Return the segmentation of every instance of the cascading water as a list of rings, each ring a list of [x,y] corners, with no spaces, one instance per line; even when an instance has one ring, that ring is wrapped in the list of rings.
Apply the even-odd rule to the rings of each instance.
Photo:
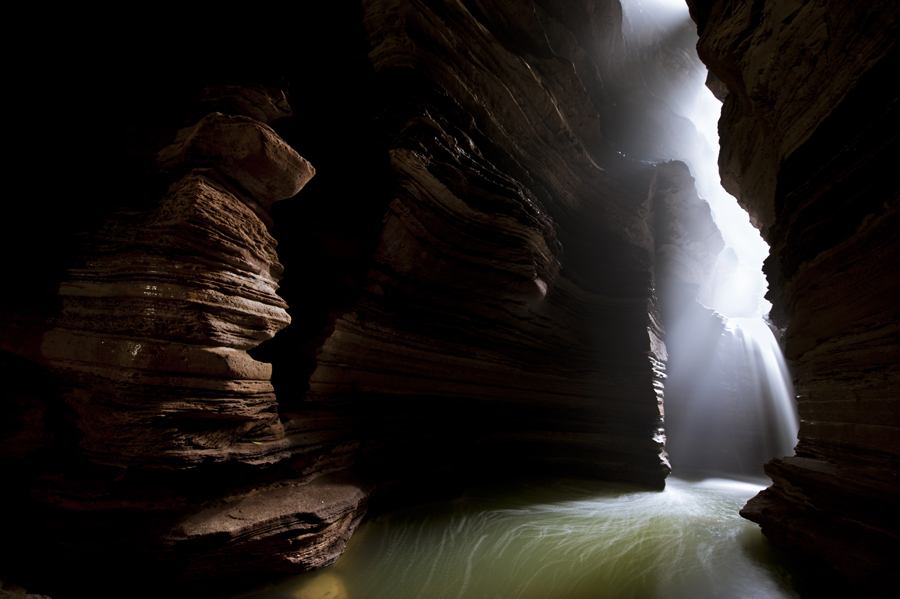
[[[703,300],[710,309],[688,299],[670,315],[666,341],[671,359],[666,392],[668,447],[674,468],[748,475],[762,475],[762,465],[772,458],[790,454],[797,440],[798,422],[793,396],[793,383],[780,348],[763,315],[772,307],[763,297],[767,285],[761,266],[769,250],[734,199],[726,193],[711,170],[696,167],[696,184],[712,208],[712,215],[727,246],[719,256],[708,296]],[[691,118],[701,135],[715,142],[715,124],[722,105],[705,89],[699,96]]]
[[[706,200],[726,246],[720,255],[709,280],[701,281],[695,272],[668,272],[667,297],[661,297],[666,324],[666,343],[670,357],[665,395],[667,447],[675,473],[691,470],[736,475],[763,476],[763,464],[773,458],[790,454],[797,440],[798,423],[793,398],[793,386],[783,355],[763,316],[772,306],[764,299],[767,283],[761,268],[769,249],[735,199],[721,187],[717,165],[718,141],[717,125],[722,105],[706,87],[695,83],[707,73],[698,60],[690,69],[682,65],[682,73],[671,81],[684,80],[682,89],[649,81],[648,89],[665,90],[674,109],[693,123],[699,136],[691,141],[666,138],[668,156],[688,163],[700,196]],[[659,39],[683,27],[689,16],[685,3],[673,0],[623,0],[625,40],[638,52],[658,52]],[[698,284],[702,291],[685,291]],[[674,270],[684,269],[677,261]]]
[[[462,497],[385,514],[364,523],[348,544],[345,555],[331,568],[288,579],[239,596],[248,599],[329,599],[604,598],[799,597],[798,592],[819,595],[824,588],[803,588],[803,565],[794,564],[789,575],[782,565],[791,559],[766,543],[758,528],[737,514],[745,502],[767,484],[761,477],[754,484],[712,477],[692,482],[671,476],[664,491],[648,491],[629,486],[587,481],[510,482],[473,490]],[[666,396],[668,446],[675,474],[688,472],[761,475],[763,462],[791,452],[798,428],[789,373],[773,334],[760,315],[767,311],[761,265],[768,250],[737,203],[719,187],[713,149],[706,148],[708,164],[697,161],[690,164],[702,194],[709,202],[728,248],[720,257],[708,309],[693,300],[678,320],[667,324],[667,345],[672,338]],[[651,28],[685,21],[686,6],[664,0],[628,0],[624,11]],[[717,101],[706,91],[695,101],[692,120],[708,140],[716,140]],[[835,582],[816,572],[815,581],[833,591]]]
[[[708,314],[688,314],[679,324],[696,335],[688,341],[680,340],[675,346],[686,351],[680,354],[673,353],[667,390],[667,446],[675,474],[686,470],[724,475],[762,476],[764,463],[773,458],[790,454],[797,441],[798,421],[793,405],[791,380],[784,358],[771,330],[761,317],[719,318],[710,325]],[[673,334],[686,334],[677,327]],[[708,319],[698,324],[698,318]]]
[[[771,330],[762,318],[731,318],[728,322],[730,331],[740,344],[741,362],[747,375],[748,387],[747,400],[756,402],[755,411],[763,416],[765,421],[762,427],[767,439],[764,445],[777,455],[789,454],[797,442],[798,419],[793,406],[792,389],[793,385],[784,356]]]
[[[639,599],[733,597],[778,599],[841,593],[842,584],[769,545],[756,525],[739,517],[740,507],[767,484],[761,479],[754,483],[716,478],[686,479],[670,476],[665,491],[649,491],[625,485],[571,480],[507,482],[473,490],[458,499],[428,504],[384,514],[364,523],[348,544],[345,555],[330,568],[273,583],[238,596],[242,599],[453,599],[485,598],[556,599],[631,598]],[[759,287],[744,271],[742,285],[731,272],[719,280],[716,306],[723,312],[746,315],[727,319],[705,308],[676,324],[670,333],[691,341],[671,357],[666,403],[672,394],[691,398],[679,424],[676,411],[667,409],[670,448],[675,473],[690,471],[760,475],[763,462],[789,452],[796,440],[797,422],[793,409],[790,376],[774,336],[759,314],[759,293],[752,297],[751,310],[739,308],[746,286]],[[728,305],[727,296],[740,301]]]

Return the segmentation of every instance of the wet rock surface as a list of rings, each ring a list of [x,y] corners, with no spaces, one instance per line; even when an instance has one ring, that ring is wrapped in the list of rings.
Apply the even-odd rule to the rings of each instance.
[[[898,11],[893,2],[862,6],[850,3],[690,2],[701,33],[698,53],[729,91],[719,126],[722,139],[721,170],[724,184],[750,212],[773,250],[765,266],[775,320],[785,329],[786,357],[793,362],[801,422],[796,456],[771,461],[766,467],[775,484],[745,506],[743,515],[761,524],[764,533],[784,546],[821,559],[840,572],[866,580],[895,581],[900,537],[895,518],[878,506],[900,499],[898,423],[897,309],[898,193],[889,165],[897,151],[897,93],[886,82],[897,67]]]

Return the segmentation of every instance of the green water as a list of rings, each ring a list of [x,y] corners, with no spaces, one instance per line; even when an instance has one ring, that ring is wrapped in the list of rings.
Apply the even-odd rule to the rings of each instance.
[[[756,525],[739,517],[738,510],[765,485],[717,479],[690,482],[670,477],[665,492],[650,491],[628,486],[582,481],[558,481],[498,486],[471,491],[459,499],[427,504],[382,515],[363,524],[347,546],[344,556],[329,568],[283,581],[241,597],[259,599],[451,599],[484,598],[513,599],[664,598],[765,598],[800,597]]]

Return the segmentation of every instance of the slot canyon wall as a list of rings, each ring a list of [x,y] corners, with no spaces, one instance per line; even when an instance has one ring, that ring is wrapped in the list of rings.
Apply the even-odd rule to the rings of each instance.
[[[684,113],[702,80],[690,21],[663,37],[651,22],[644,45],[629,44],[622,32],[644,16],[624,16],[618,1],[367,0],[358,5],[321,7],[303,23],[274,23],[262,43],[197,55],[135,57],[126,70],[103,52],[73,59],[61,84],[71,117],[63,132],[68,158],[58,166],[64,185],[47,192],[53,203],[17,203],[6,256],[37,246],[47,256],[38,267],[24,259],[9,266],[21,292],[2,298],[3,462],[7,479],[5,535],[23,548],[13,567],[26,579],[45,584],[47,553],[61,550],[71,557],[52,588],[85,585],[79,577],[159,573],[197,580],[264,571],[299,572],[332,563],[366,511],[427,498],[481,478],[520,473],[569,473],[662,486],[669,469],[664,450],[665,312],[697,309],[722,240],[685,167],[703,154],[702,142]],[[896,497],[896,343],[896,190],[882,173],[896,134],[896,99],[877,83],[895,56],[896,21],[849,8],[828,67],[810,62],[820,49],[785,54],[785,64],[756,57],[767,7],[695,2],[691,8],[701,34],[701,57],[718,76],[710,85],[725,99],[722,174],[774,247],[768,268],[775,304],[799,378],[803,421],[798,456],[768,466],[776,484],[746,509],[770,538],[828,561],[827,542],[860,541],[848,574],[874,574],[883,566],[869,548],[897,551],[889,510]],[[821,99],[783,103],[769,100],[796,70]],[[756,85],[756,61],[772,65],[770,87]],[[828,116],[843,106],[856,116],[850,127]]]
[[[241,49],[237,56],[134,58],[125,70],[103,51],[72,65],[72,130],[60,138],[78,140],[71,161],[62,165],[66,189],[91,191],[53,210],[22,203],[17,221],[42,223],[30,243],[53,249],[43,269],[21,264],[22,295],[4,296],[3,365],[17,385],[5,389],[3,454],[14,492],[3,499],[7,510],[28,515],[5,526],[23,548],[16,567],[42,585],[48,575],[39,558],[51,547],[72,557],[49,574],[65,589],[88,576],[100,580],[159,572],[194,580],[271,571],[300,572],[332,563],[366,512],[446,493],[486,477],[569,473],[662,487],[670,468],[664,452],[662,401],[666,354],[655,286],[665,264],[698,262],[695,279],[705,276],[722,242],[683,162],[682,140],[701,141],[668,91],[704,84],[691,22],[639,51],[627,47],[619,3],[374,2],[320,9],[317,36],[302,37],[285,25],[268,31],[266,50]],[[657,238],[657,211],[666,212],[666,232]],[[322,36],[331,41],[331,54],[322,56]]]
[[[701,36],[697,51],[712,73],[709,86],[724,100],[719,164],[724,186],[746,208],[772,249],[764,269],[769,280],[773,319],[785,329],[786,358],[792,360],[801,421],[796,456],[772,460],[765,467],[774,484],[749,502],[741,514],[760,524],[764,533],[782,546],[818,558],[846,576],[879,579],[884,588],[896,587],[900,540],[896,507],[900,498],[900,369],[898,242],[900,203],[897,184],[889,174],[898,151],[897,35],[900,10],[896,3],[790,2],[689,2]]]

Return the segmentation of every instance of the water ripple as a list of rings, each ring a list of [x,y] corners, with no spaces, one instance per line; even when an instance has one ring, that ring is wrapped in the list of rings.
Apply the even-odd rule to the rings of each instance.
[[[666,599],[718,597],[798,597],[797,593],[752,552],[761,545],[759,529],[736,514],[746,500],[760,490],[761,486],[714,478],[692,483],[671,477],[665,492],[647,491],[628,486],[579,481],[558,481],[500,486],[476,490],[459,499],[415,507],[383,515],[364,524],[348,545],[345,555],[333,566],[251,596],[258,599],[509,599],[588,599],[605,598]]]

